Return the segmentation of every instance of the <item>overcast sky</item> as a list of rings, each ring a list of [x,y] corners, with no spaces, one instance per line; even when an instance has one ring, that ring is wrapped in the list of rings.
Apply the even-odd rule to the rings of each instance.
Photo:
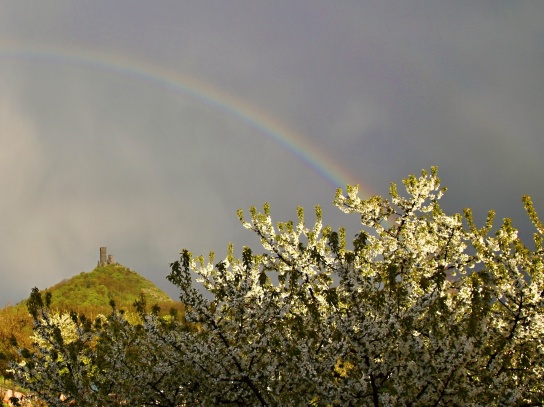
[[[544,1],[438,1],[434,0],[274,1],[14,1],[0,0],[0,253],[1,263],[0,306],[27,298],[33,286],[44,288],[96,266],[100,246],[106,246],[117,261],[141,273],[175,297],[177,291],[164,279],[182,247],[201,255],[213,250],[224,256],[228,242],[255,245],[256,239],[240,226],[235,210],[269,202],[276,220],[294,219],[297,205],[306,207],[310,222],[313,205],[322,204],[326,223],[336,226],[358,223],[358,217],[342,214],[331,204],[336,187],[349,183],[361,183],[365,194],[387,194],[389,183],[437,164],[443,184],[450,188],[442,203],[451,214],[471,206],[481,220],[489,209],[496,209],[499,219],[510,216],[526,237],[532,233],[521,204],[521,195],[530,194],[544,216]]]

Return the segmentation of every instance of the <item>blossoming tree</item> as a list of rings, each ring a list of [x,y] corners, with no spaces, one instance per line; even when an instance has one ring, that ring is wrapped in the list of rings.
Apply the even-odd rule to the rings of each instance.
[[[492,211],[482,229],[477,227],[469,210],[456,215],[445,215],[438,202],[443,193],[435,168],[404,180],[405,196],[392,183],[389,199],[376,196],[363,201],[354,186],[338,192],[334,202],[341,211],[358,216],[363,229],[348,243],[345,230],[323,227],[319,206],[312,226],[306,226],[303,209],[298,210],[298,221],[273,224],[267,204],[262,213],[252,208],[249,220],[239,211],[242,225],[260,237],[264,251],[257,254],[245,246],[240,259],[235,259],[231,245],[227,258],[216,263],[211,253],[207,261],[183,249],[180,260],[173,263],[168,279],[180,289],[180,300],[186,304],[186,324],[144,312],[143,299],[138,303],[142,319],[141,324],[128,324],[118,312],[93,324],[74,315],[70,343],[63,339],[62,330],[38,301],[34,330],[43,338],[31,351],[23,352],[24,362],[14,367],[20,383],[55,404],[59,391],[80,405],[112,405],[116,402],[132,405],[293,405],[443,406],[544,405],[544,229],[528,197],[523,197],[526,210],[535,227],[533,250],[522,243],[508,218],[494,231]]]

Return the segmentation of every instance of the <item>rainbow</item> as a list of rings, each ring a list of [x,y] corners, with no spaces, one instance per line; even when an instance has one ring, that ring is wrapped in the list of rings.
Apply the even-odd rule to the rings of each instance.
[[[92,51],[78,52],[63,48],[42,47],[38,48],[31,48],[8,44],[0,44],[0,59],[34,60],[41,60],[65,64],[80,65],[106,71],[144,81],[154,86],[181,93],[199,101],[241,121],[250,127],[256,129],[259,133],[280,145],[318,174],[330,185],[335,188],[344,187],[348,184],[355,185],[355,178],[346,170],[316,147],[305,137],[293,130],[276,118],[253,105],[209,83],[177,71],[173,71],[161,66],[140,61],[134,61],[118,55],[111,55],[103,52],[97,53]],[[360,186],[360,192],[367,197],[373,195],[370,188]]]

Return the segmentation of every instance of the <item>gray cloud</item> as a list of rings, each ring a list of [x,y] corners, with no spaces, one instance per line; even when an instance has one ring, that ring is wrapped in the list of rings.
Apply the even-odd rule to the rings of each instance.
[[[59,52],[89,58],[117,58],[129,68],[148,67],[192,76],[230,95],[283,124],[290,134],[301,133],[300,148],[311,145],[370,190],[386,195],[389,183],[431,165],[439,165],[443,182],[451,188],[444,205],[454,212],[470,205],[481,218],[492,207],[502,216],[511,216],[527,236],[530,229],[519,200],[522,194],[530,194],[544,214],[544,193],[541,186],[544,118],[541,112],[544,99],[543,6],[535,2],[490,2],[378,1],[352,2],[289,1],[261,4],[250,2],[50,2],[5,3],[0,14],[0,139],[2,259],[0,302],[17,301],[27,296],[32,286],[46,287],[97,264],[98,247],[106,244],[117,260],[138,271],[175,295],[163,277],[182,246],[204,255],[211,249],[224,254],[227,242],[256,244],[256,240],[240,227],[234,210],[269,201],[277,219],[295,218],[297,204],[310,209],[319,202],[325,209],[325,221],[334,225],[356,222],[331,207],[335,188],[296,155],[244,121],[239,106],[224,107],[112,67],[60,57]]]

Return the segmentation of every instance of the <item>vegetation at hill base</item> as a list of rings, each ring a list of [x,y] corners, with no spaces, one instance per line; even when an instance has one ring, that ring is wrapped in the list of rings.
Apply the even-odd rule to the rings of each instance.
[[[400,194],[392,183],[389,198],[375,196],[366,200],[359,198],[357,187],[348,186],[346,194],[339,190],[333,203],[360,223],[361,231],[350,240],[342,227],[338,230],[323,226],[319,206],[313,223],[307,226],[302,207],[298,209],[298,221],[273,223],[268,205],[260,212],[251,207],[249,220],[239,211],[241,224],[261,237],[262,252],[245,247],[236,259],[231,245],[226,259],[195,257],[184,249],[167,278],[179,288],[181,301],[186,305],[185,321],[148,309],[143,295],[135,304],[141,321],[132,324],[117,310],[93,320],[75,314],[58,314],[51,309],[54,300],[34,289],[27,304],[34,321],[34,343],[20,352],[22,360],[12,365],[16,380],[52,406],[60,406],[59,393],[78,406],[117,405],[144,406],[224,405],[297,406],[543,406],[544,400],[544,228],[527,196],[522,200],[535,229],[532,244],[523,243],[509,218],[496,227],[492,211],[483,226],[476,226],[470,210],[448,216],[438,204],[445,193],[435,169],[404,179],[405,195]]]
[[[85,316],[91,320],[102,314],[107,315],[111,313],[113,300],[117,312],[124,312],[126,318],[133,322],[140,320],[133,304],[140,300],[142,293],[146,298],[148,302],[161,308],[161,315],[169,313],[171,308],[175,310],[181,319],[183,312],[183,305],[178,301],[174,301],[154,284],[136,272],[119,264],[96,267],[92,272],[83,272],[69,279],[64,280],[43,291],[51,295],[50,309],[52,313],[68,314],[72,311]],[[15,360],[19,360],[18,347],[30,348],[33,340],[33,319],[28,310],[27,299],[15,305],[6,307],[0,310],[0,374],[5,378],[11,378],[9,364]]]

